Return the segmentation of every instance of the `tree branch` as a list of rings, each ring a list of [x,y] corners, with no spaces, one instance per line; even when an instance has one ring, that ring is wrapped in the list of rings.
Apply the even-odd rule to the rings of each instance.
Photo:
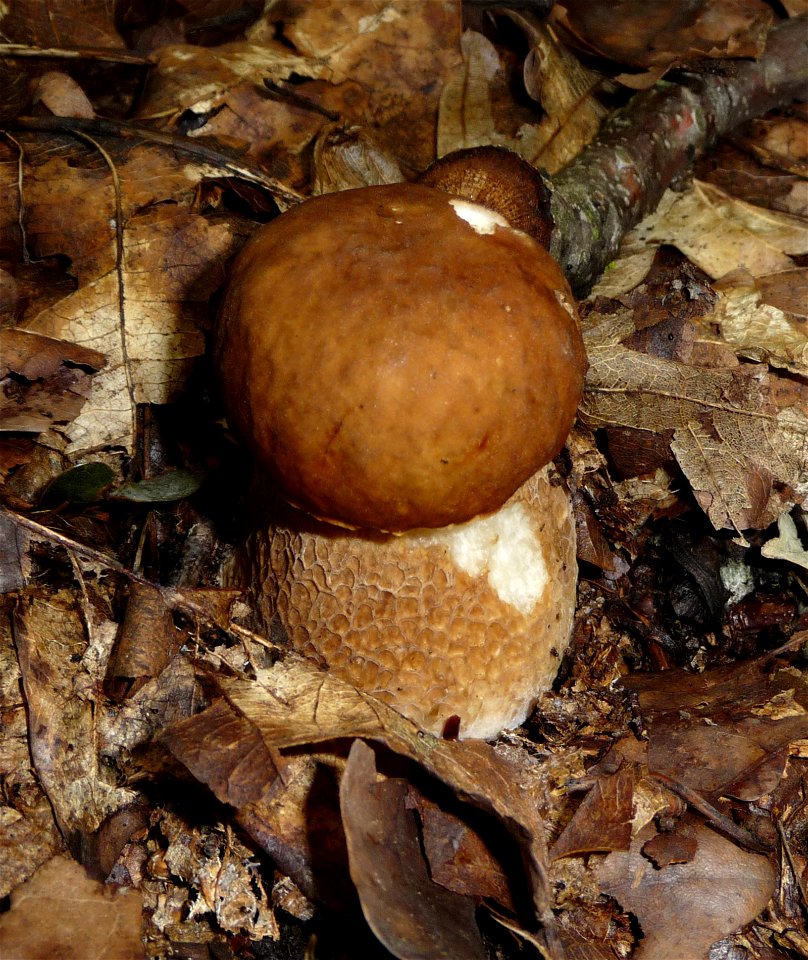
[[[683,73],[678,83],[660,82],[653,88],[636,95],[627,106],[606,119],[596,140],[552,180],[551,210],[554,226],[550,248],[578,296],[584,296],[614,257],[624,234],[655,209],[664,191],[691,166],[695,158],[711,149],[719,138],[746,121],[799,100],[808,100],[808,14],[780,22],[770,33],[765,53],[758,59],[728,62],[720,73]]]

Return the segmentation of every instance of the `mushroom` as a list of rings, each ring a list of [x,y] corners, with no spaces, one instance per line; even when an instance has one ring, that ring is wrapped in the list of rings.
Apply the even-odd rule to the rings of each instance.
[[[308,200],[258,230],[235,260],[217,325],[213,354],[229,422],[254,456],[258,476],[253,529],[229,572],[230,580],[250,589],[263,627],[280,621],[293,647],[365,691],[390,704],[431,732],[489,738],[520,723],[556,674],[571,629],[576,578],[574,531],[566,490],[550,463],[564,444],[580,399],[586,362],[574,300],[559,268],[540,244],[493,211],[426,185],[397,184],[344,191]]]

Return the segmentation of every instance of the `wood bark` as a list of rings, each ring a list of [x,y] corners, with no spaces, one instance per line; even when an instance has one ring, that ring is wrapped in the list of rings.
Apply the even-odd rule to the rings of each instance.
[[[625,233],[655,209],[665,189],[688,172],[695,158],[710,150],[718,139],[746,121],[799,100],[808,100],[808,14],[779,23],[771,30],[764,54],[756,60],[730,61],[717,65],[716,72],[681,72],[676,83],[662,81],[632,98],[626,106],[606,119],[595,141],[552,180],[551,212],[554,224],[550,248],[578,296],[585,295],[615,255]]]

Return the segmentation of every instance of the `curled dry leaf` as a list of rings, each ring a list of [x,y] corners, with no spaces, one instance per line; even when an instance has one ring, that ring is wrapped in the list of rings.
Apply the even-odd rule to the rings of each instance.
[[[517,130],[512,130],[512,116],[500,116],[495,97],[497,84],[501,84],[504,71],[496,46],[482,34],[469,30],[461,38],[462,64],[445,84],[441,96],[438,130],[438,157],[456,150],[491,144],[508,147],[551,174],[559,170],[593,139],[606,112],[594,95],[602,81],[600,75],[587,69],[570,53],[564,49],[550,29],[517,12],[508,15],[523,31],[530,46],[524,68],[524,81],[528,94],[541,104],[545,115],[536,122],[524,121]]]
[[[437,155],[441,157],[455,150],[490,144],[506,145],[506,137],[497,131],[494,118],[490,87],[500,68],[499,58],[495,47],[486,37],[474,31],[465,31],[461,38],[460,47],[463,59],[461,64],[448,79],[441,93],[438,123]]]
[[[359,895],[365,917],[376,936],[394,956],[407,960],[437,960],[449,956],[457,960],[482,960],[486,955],[474,918],[474,901],[440,887],[431,880],[422,852],[415,813],[406,806],[406,783],[399,779],[377,779],[374,751],[360,739],[352,745],[340,786],[340,803],[348,850],[351,876]]]
[[[602,75],[584,66],[560,41],[550,26],[530,24],[525,31],[531,46],[525,60],[524,73],[527,92],[541,105],[544,115],[539,123],[523,125],[520,134],[522,156],[552,175],[559,171],[593,140],[607,111],[596,96],[605,81]],[[514,12],[512,16],[519,24],[524,19]]]
[[[549,942],[553,943],[552,918],[549,913],[543,826],[534,802],[519,785],[519,768],[511,761],[497,754],[491,745],[482,741],[442,741],[424,732],[390,708],[310,664],[290,655],[270,668],[258,670],[255,681],[218,675],[213,679],[230,704],[258,734],[276,764],[279,750],[360,737],[375,741],[419,764],[426,772],[443,782],[462,800],[499,819],[521,849],[534,913],[545,925]],[[206,782],[213,783],[215,761],[201,759],[197,748],[178,747],[177,730],[168,729],[165,734],[165,743]],[[204,720],[208,710],[181,725],[183,744],[194,739],[194,725],[205,723],[208,730],[215,726]],[[259,843],[276,843],[272,836],[259,835],[265,827],[256,828]]]
[[[596,0],[565,0],[554,15],[577,40],[590,50],[628,66],[666,69],[675,63],[697,58],[754,57],[764,50],[766,33],[773,21],[772,9],[762,0],[700,0],[694,3],[658,2],[651,5],[640,0],[622,0],[606,5]],[[652,76],[657,77],[660,72],[652,70]]]

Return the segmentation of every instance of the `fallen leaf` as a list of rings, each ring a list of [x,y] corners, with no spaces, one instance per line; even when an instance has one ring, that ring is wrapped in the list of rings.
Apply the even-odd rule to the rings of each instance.
[[[658,870],[643,855],[643,846],[657,835],[653,827],[635,837],[630,852],[609,854],[595,872],[604,890],[638,918],[643,936],[634,955],[635,960],[703,960],[711,945],[749,922],[763,910],[774,890],[775,878],[773,865],[768,858],[745,851],[702,825],[680,823],[678,830],[685,842],[696,843],[696,852],[688,863],[675,862]]]
[[[590,366],[580,415],[590,428],[621,426],[661,433],[673,430],[671,449],[703,508],[716,528],[763,529],[808,492],[808,417],[798,406],[778,410],[771,399],[771,380],[763,369],[738,368],[723,370],[667,361],[615,345],[590,345],[588,351]]]
[[[787,292],[784,297],[778,298],[776,293],[768,293],[768,299],[783,299],[788,307],[792,297],[794,308],[804,314],[808,304],[808,270],[800,269],[760,278],[760,282],[744,271],[733,271],[715,285],[720,297],[709,320],[718,324],[723,339],[732,345],[740,355],[781,367],[803,377],[808,376],[808,324],[804,315],[798,316],[764,300],[766,290],[773,290],[775,278],[782,277],[783,286]]]
[[[649,243],[673,245],[712,278],[717,278],[743,267],[754,276],[766,275],[794,268],[793,256],[808,252],[808,231],[801,219],[736,200],[722,190],[712,185],[697,181],[680,195],[669,190],[663,197],[656,211],[635,229]]]
[[[0,430],[40,433],[55,425],[66,426],[76,418],[90,395],[93,373],[103,368],[107,360],[102,353],[64,340],[52,338],[17,328],[2,328],[0,332]]]
[[[595,0],[565,0],[556,16],[578,38],[600,54],[621,63],[638,67],[669,66],[674,63],[702,57],[755,57],[764,49],[766,31],[771,27],[773,14],[768,5],[758,0],[703,0],[685,5],[674,3],[658,2],[650,5],[639,0],[619,0],[606,6]]]
[[[55,857],[46,863],[24,884],[10,893],[10,910],[0,915],[0,957],[24,960],[51,960],[55,958],[81,958],[85,960],[143,960],[145,953],[141,938],[142,916],[142,897],[137,891],[91,880],[79,864],[64,857]]]
[[[404,960],[438,960],[447,956],[460,960],[482,960],[486,955],[475,919],[474,901],[437,885],[431,880],[424,859],[414,813],[406,808],[406,783],[396,779],[377,781],[373,750],[360,739],[352,745],[340,786],[340,803],[348,848],[351,877],[357,889],[365,916],[374,933],[393,955]]]

